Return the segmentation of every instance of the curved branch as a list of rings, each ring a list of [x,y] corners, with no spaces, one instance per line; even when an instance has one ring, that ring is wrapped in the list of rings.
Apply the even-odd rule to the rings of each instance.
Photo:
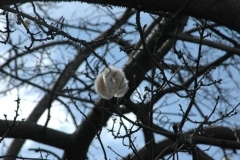
[[[153,151],[153,156],[156,157],[160,155],[160,153],[163,153],[162,151],[164,151],[164,153],[161,157],[157,157],[159,158],[157,159],[162,158],[167,155],[175,152],[174,148],[176,148],[171,146],[173,146],[175,142],[171,141],[173,140],[167,139],[162,141],[161,141],[157,143],[152,147],[154,147]],[[203,151],[199,149],[195,149],[197,150],[198,159],[201,160],[212,160],[214,159],[209,156]],[[145,147],[139,151],[138,154],[144,159],[148,159],[148,149]],[[136,156],[132,155],[131,160],[138,160],[138,158]]]
[[[26,122],[16,121],[15,124],[19,124],[11,128],[11,131],[4,137],[13,138],[30,139],[35,141],[38,142],[53,146],[61,149],[65,149],[69,147],[71,140],[71,135],[66,133],[61,132],[53,129],[47,128],[46,128],[44,132],[44,126],[39,125],[35,123],[30,122]],[[0,136],[4,135],[7,130],[8,130],[8,126],[6,124],[6,120],[0,120],[0,124],[1,128],[0,131]],[[8,120],[8,123],[13,123],[13,121]]]
[[[224,44],[222,44],[212,41],[205,39],[203,39],[202,42],[203,45],[207,45],[207,46],[222,50],[230,53],[239,55],[240,57],[240,50],[239,48],[231,47],[233,46],[228,46]],[[175,35],[173,34],[175,33],[164,33],[167,35],[173,38],[175,36],[176,36],[176,39],[185,41],[198,44],[200,39],[199,37],[193,36],[188,35],[184,33],[178,33]]]
[[[204,128],[203,130],[205,134],[210,135],[208,136],[204,136],[198,135],[194,142],[197,144],[204,144],[212,146],[216,146],[225,148],[238,149],[240,148],[240,144],[236,141],[236,137],[234,136],[234,131],[227,127],[210,127],[208,128]],[[174,145],[174,141],[170,139],[166,139],[156,143],[153,150],[154,152],[154,157],[158,156],[164,150],[165,150],[160,158],[174,152],[174,147],[168,147]],[[209,156],[203,151],[199,149],[197,149],[198,160],[199,159],[210,160],[214,160]],[[148,159],[148,150],[145,146],[137,153],[144,159]],[[137,156],[132,155],[131,160],[138,160]],[[195,131],[193,130],[194,131],[190,131],[185,134],[186,136],[189,135]],[[239,132],[240,130],[235,131],[235,132]],[[182,148],[185,149],[187,148]]]
[[[170,93],[180,91],[188,87],[194,80],[194,76],[192,76],[192,77],[185,81],[182,85],[183,86],[177,86],[169,88],[167,88],[164,90],[156,94],[154,101],[155,104],[161,97],[163,97],[165,94]],[[224,61],[231,57],[233,55],[230,53],[228,53],[224,55],[218,59],[214,61],[210,64],[206,66],[201,68],[199,71],[198,77],[199,76],[201,76],[203,74],[209,69],[214,66],[218,66],[220,64]],[[145,105],[150,105],[149,103]]]

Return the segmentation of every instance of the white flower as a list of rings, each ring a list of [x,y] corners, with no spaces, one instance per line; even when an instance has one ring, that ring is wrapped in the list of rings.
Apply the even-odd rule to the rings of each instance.
[[[105,68],[102,73],[101,73],[96,77],[95,84],[95,89],[96,91],[101,97],[106,99],[110,99],[114,96],[116,97],[120,97],[124,96],[128,89],[128,81],[125,77],[124,72],[120,69],[116,68],[112,66],[108,66],[110,67]]]
[[[109,74],[111,74],[108,70],[110,69],[105,68],[105,70],[97,76],[96,80],[95,81],[95,89],[98,94],[103,98],[107,99],[111,99],[113,97],[115,84],[114,84],[113,80],[112,75]]]
[[[125,76],[123,71],[121,70],[123,69],[113,68],[112,69],[114,73],[113,78],[115,82],[115,86],[114,95],[116,97],[120,97],[124,96],[128,89],[128,81]]]

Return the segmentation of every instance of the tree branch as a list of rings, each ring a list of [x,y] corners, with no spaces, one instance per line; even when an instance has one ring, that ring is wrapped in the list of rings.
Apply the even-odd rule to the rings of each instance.
[[[193,0],[187,5],[188,0],[162,0],[154,1],[144,0],[132,1],[124,0],[120,1],[116,0],[72,0],[75,1],[84,2],[92,4],[99,4],[107,6],[111,5],[114,6],[119,6],[131,8],[137,8],[139,5],[143,11],[166,11],[175,13],[181,10],[181,14],[186,14],[191,16],[204,18],[218,23],[222,25],[232,29],[240,33],[240,14],[239,10],[240,6],[240,2],[235,0],[220,0],[222,1],[216,0]],[[39,2],[41,0],[5,0],[0,2],[0,6],[3,10],[5,5],[9,5],[17,3],[35,2]],[[60,2],[55,0],[47,0],[43,2]],[[63,0],[61,2],[65,2]]]
[[[16,125],[11,130],[5,137],[11,138],[30,139],[35,141],[59,148],[64,150],[70,146],[71,139],[71,135],[66,133],[61,132],[53,129],[47,128],[46,127],[45,132],[43,132],[44,128],[45,127],[31,122],[26,122],[16,121]],[[7,130],[8,130],[8,126],[6,124],[6,120],[0,120],[0,124],[1,128],[0,131],[0,136],[4,135]],[[13,123],[13,121],[8,120],[8,123]]]

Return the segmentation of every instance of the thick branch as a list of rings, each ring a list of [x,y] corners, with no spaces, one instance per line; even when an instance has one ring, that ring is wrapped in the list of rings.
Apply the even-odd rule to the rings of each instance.
[[[71,141],[71,135],[53,129],[47,128],[46,128],[44,132],[44,127],[35,123],[27,122],[18,122],[18,121],[15,123],[19,125],[13,126],[11,130],[5,137],[12,138],[29,139],[42,143],[55,147],[62,149],[64,149],[68,147]],[[8,130],[8,126],[6,123],[10,124],[14,122],[12,121],[0,120],[0,125],[1,127],[0,132],[0,136],[4,135],[7,130]]]
[[[120,6],[132,8],[137,8],[146,11],[162,11],[177,12],[181,9],[182,14],[185,14],[196,17],[203,18],[216,22],[222,25],[230,28],[240,33],[240,14],[239,10],[240,6],[240,1],[232,0],[180,0],[160,0],[156,1],[142,0],[134,1],[124,0],[118,1],[120,0],[72,0],[75,1],[84,2],[89,3],[106,5]],[[8,5],[16,3],[37,2],[41,0],[5,0],[0,2],[0,6]],[[55,0],[47,0],[44,2],[60,2]],[[187,5],[185,4],[190,3]]]

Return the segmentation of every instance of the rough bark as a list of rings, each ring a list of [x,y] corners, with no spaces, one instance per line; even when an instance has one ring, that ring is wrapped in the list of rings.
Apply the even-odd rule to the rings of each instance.
[[[240,6],[240,1],[232,0],[180,0],[182,1],[176,0],[160,0],[156,1],[142,0],[135,1],[123,0],[122,1],[116,0],[73,0],[76,1],[89,3],[96,4],[109,5],[125,7],[132,8],[138,8],[144,11],[166,11],[175,13],[180,11],[183,15],[184,14],[191,16],[198,17],[210,20],[220,24],[236,31],[240,33],[240,14],[239,10]],[[0,6],[8,5],[16,3],[39,2],[39,0],[5,0],[0,2]],[[55,0],[47,0],[43,2],[60,2]]]

